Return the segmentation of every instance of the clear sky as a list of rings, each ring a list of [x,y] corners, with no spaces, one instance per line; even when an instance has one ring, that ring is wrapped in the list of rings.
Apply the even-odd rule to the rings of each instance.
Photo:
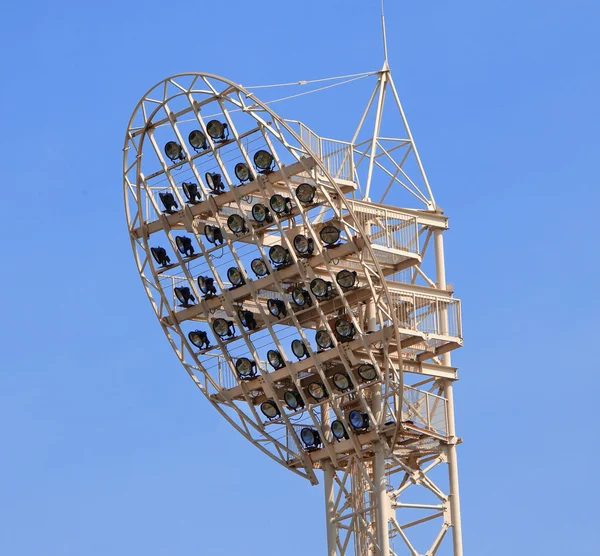
[[[8,556],[189,556],[196,555],[323,554],[324,541],[323,492],[276,465],[237,435],[213,411],[179,365],[154,318],[133,263],[122,203],[121,152],[129,113],[146,90],[166,76],[187,71],[209,71],[247,85],[293,81],[379,69],[382,63],[377,0],[169,2],[6,2],[0,9],[0,107],[3,199],[1,285],[4,292],[0,344],[0,554]],[[459,451],[465,553],[476,556],[597,554],[599,365],[593,351],[598,344],[598,153],[600,146],[598,3],[591,0],[388,1],[390,64],[437,199],[452,220],[447,238],[448,278],[462,299],[466,347],[453,358],[462,371],[456,388],[458,432],[465,440]],[[366,99],[350,89],[333,103],[328,95],[281,106],[285,116],[302,118],[323,135],[347,139]]]

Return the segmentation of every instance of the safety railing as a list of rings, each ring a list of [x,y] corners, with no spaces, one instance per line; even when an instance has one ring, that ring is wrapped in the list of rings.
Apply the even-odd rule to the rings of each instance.
[[[419,254],[418,225],[416,217],[390,208],[377,206],[370,203],[348,199],[355,216],[373,245]]]
[[[447,436],[447,399],[427,391],[419,390],[412,387],[405,387],[404,391],[402,413],[404,421],[411,422],[414,426],[432,431],[443,436]]]
[[[390,301],[401,328],[416,330],[423,333],[454,337],[462,339],[461,305],[459,299],[431,294],[418,293],[406,291],[388,284],[391,297]]]
[[[335,178],[349,181],[353,181],[354,177],[354,166],[352,145],[347,142],[324,138],[320,137],[301,122],[288,119],[288,123],[297,125],[298,133],[301,139],[309,148],[324,164],[328,172]]]

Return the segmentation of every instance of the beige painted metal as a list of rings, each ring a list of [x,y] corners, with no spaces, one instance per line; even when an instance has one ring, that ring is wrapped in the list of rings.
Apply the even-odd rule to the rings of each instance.
[[[129,234],[141,280],[160,324],[182,365],[210,403],[240,434],[275,461],[316,485],[323,471],[328,555],[434,555],[447,543],[447,532],[451,530],[453,556],[462,555],[453,388],[457,375],[449,353],[463,345],[460,303],[446,283],[442,233],[449,223],[434,199],[386,61],[351,142],[322,138],[302,123],[283,120],[250,92],[226,79],[202,73],[174,76],[154,86],[138,104],[128,128],[124,152],[124,182]],[[250,211],[257,201],[267,206],[274,193],[291,198],[293,210],[265,226],[252,221]],[[317,277],[331,282],[332,297],[321,301],[310,292],[311,307],[295,307],[289,296],[293,286],[310,290],[309,283]],[[259,147],[273,153],[276,171],[258,175],[251,157]],[[329,249],[320,241],[319,230],[330,223],[341,229],[343,242]],[[206,132],[208,120],[216,118],[228,124],[229,140],[214,142]],[[357,333],[352,341],[343,341],[332,331],[332,322],[341,317],[350,320]],[[230,187],[220,195],[212,195],[203,178],[204,171],[216,171]],[[269,262],[268,249],[277,243],[288,249],[291,263],[278,269]],[[193,153],[185,139],[193,126],[207,134],[208,149]],[[391,100],[401,127],[397,137],[381,136]],[[314,255],[302,259],[294,249],[293,238],[300,232],[314,242]],[[236,185],[230,167],[243,161],[257,174],[248,183]],[[317,201],[307,206],[297,199],[296,186],[307,182],[317,187]],[[235,371],[239,357],[250,357],[257,365],[256,377],[244,380]],[[211,329],[216,318],[224,318],[235,324],[235,336],[221,339]],[[359,286],[346,292],[335,279],[340,270],[356,271]],[[299,437],[303,426],[317,430],[323,445],[308,450]],[[310,342],[317,330],[330,330],[334,347],[318,351]],[[162,149],[166,140],[176,140],[185,155],[183,161],[166,160]],[[211,334],[211,347],[199,349],[190,342],[188,333],[197,328]],[[266,346],[279,350],[287,362],[283,368],[272,370],[265,361]],[[187,180],[197,183],[202,197],[199,203],[186,203],[181,184]],[[347,417],[353,409],[365,414],[369,424],[367,431],[354,432]],[[202,233],[207,223],[223,229],[223,245],[208,244]],[[213,277],[219,293],[203,297],[195,279],[207,275]],[[260,257],[271,270],[267,276],[251,279],[249,259]],[[287,345],[294,338],[302,340],[308,351],[307,357],[293,362]],[[227,216],[241,214],[248,225],[247,231],[237,235],[227,229]],[[173,262],[161,268],[153,258],[150,249],[160,245],[168,249]],[[236,288],[224,278],[228,265],[241,269],[246,283]],[[178,251],[175,236],[190,236],[197,252],[188,257]],[[283,403],[283,395],[291,388],[298,393],[305,406],[293,411]],[[382,204],[386,198],[403,194],[420,206],[404,208]],[[172,193],[179,207],[170,214],[161,211],[159,193]],[[377,379],[365,383],[356,370],[365,361],[375,366]],[[244,328],[236,313],[240,308],[254,313],[258,329]],[[174,288],[188,287],[196,302],[179,307]],[[276,318],[265,308],[269,299],[283,300],[286,315]],[[323,401],[310,398],[308,386],[318,380],[329,394]],[[269,399],[276,404],[280,415],[269,420],[260,413],[260,405]],[[333,419],[342,421],[349,437],[337,442],[330,431]],[[332,377],[345,372],[353,385],[349,391],[337,390]],[[420,547],[415,539],[429,539]],[[447,475],[438,471],[447,464]]]

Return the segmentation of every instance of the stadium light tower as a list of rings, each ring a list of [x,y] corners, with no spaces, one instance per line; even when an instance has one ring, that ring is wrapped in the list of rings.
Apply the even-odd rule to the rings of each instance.
[[[316,484],[322,479],[326,499],[327,555],[434,555],[445,545],[457,556],[462,556],[453,389],[457,375],[449,353],[462,345],[460,303],[445,280],[443,235],[449,223],[433,197],[385,57],[382,70],[371,73],[378,79],[351,142],[323,139],[302,123],[284,120],[246,88],[223,78],[199,72],[174,76],[155,85],[139,102],[128,125],[124,153],[124,185],[129,234],[141,279],[162,328],[184,368],[215,409],[250,442],[284,467]],[[393,191],[395,200],[405,198],[404,208],[384,204]]]

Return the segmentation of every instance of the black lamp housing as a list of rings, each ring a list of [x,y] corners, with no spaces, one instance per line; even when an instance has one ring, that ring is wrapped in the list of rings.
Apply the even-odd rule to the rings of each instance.
[[[166,250],[162,247],[153,247],[150,249],[153,257],[157,263],[163,267],[167,267],[170,263],[170,259],[167,254]]]
[[[319,433],[316,429],[308,427],[304,427],[300,433],[300,437],[305,446],[306,451],[311,451],[319,449],[322,443]]]
[[[338,442],[350,438],[343,423],[339,420],[334,420],[331,424],[330,428],[333,436]]]
[[[217,195],[222,194],[225,190],[225,186],[223,183],[221,174],[216,173],[206,172],[205,175],[205,180],[208,187],[213,193]]]
[[[269,350],[267,353],[267,359],[268,363],[272,366],[275,371],[286,366],[285,362],[279,351],[275,350]]]
[[[271,400],[267,400],[261,404],[260,409],[263,414],[270,420],[275,419],[281,416],[281,413],[276,403]]]
[[[315,296],[319,299],[326,299],[331,295],[333,290],[332,283],[324,280],[320,278],[316,278],[311,281],[310,285],[310,289]]]
[[[265,262],[259,258],[252,260],[250,267],[257,277],[263,277],[270,274],[270,272]]]
[[[364,363],[358,366],[357,372],[362,381],[369,382],[377,379],[377,372],[373,364],[368,363]]]
[[[332,225],[327,225],[320,230],[319,235],[324,244],[326,248],[332,248],[337,246],[340,238],[341,232],[338,228]]]
[[[236,371],[241,380],[249,380],[256,377],[256,363],[248,358],[241,358],[236,361],[235,365]]]
[[[239,309],[237,313],[238,318],[243,327],[244,327],[251,331],[257,329],[257,323],[254,314],[250,311],[243,309]]]
[[[180,144],[174,141],[170,141],[165,144],[164,150],[165,154],[172,162],[176,162],[178,160],[183,161],[186,157]]]
[[[233,321],[228,321],[222,318],[218,318],[213,321],[212,326],[213,332],[222,339],[229,338],[233,337],[235,332],[234,325]]]
[[[293,353],[299,360],[303,358],[308,357],[309,354],[304,343],[300,340],[297,339],[292,342],[291,347]]]
[[[284,401],[289,409],[293,411],[304,408],[305,404],[301,396],[297,391],[293,390],[289,390],[284,393]]]
[[[349,413],[348,418],[351,427],[358,433],[364,432],[368,430],[369,424],[369,419],[368,414],[361,412],[357,410],[354,410]]]
[[[260,203],[256,203],[252,208],[252,214],[253,218],[256,222],[261,224],[265,223],[269,224],[273,222],[273,218],[268,208]]]
[[[273,155],[269,152],[265,150],[260,150],[255,153],[253,160],[255,165],[259,172],[264,174],[272,172],[274,165],[274,160]]]
[[[197,184],[192,182],[182,182],[182,189],[185,196],[188,204],[196,204],[201,202],[201,195]]]
[[[232,285],[231,290],[235,289],[242,286],[246,284],[245,278],[239,268],[235,267],[230,267],[227,271],[227,277]]]
[[[181,254],[187,257],[191,257],[195,252],[193,247],[191,238],[184,236],[176,236],[175,241],[176,245],[178,249]]]
[[[240,235],[248,232],[248,230],[245,219],[241,216],[237,214],[231,214],[227,220],[227,224],[230,230],[236,235]]]
[[[297,199],[304,205],[308,205],[312,203],[316,194],[316,189],[314,186],[307,183],[303,183],[298,185],[295,191]]]
[[[216,288],[214,284],[214,279],[211,277],[201,276],[197,276],[197,282],[200,290],[204,295],[208,299],[217,294]]]
[[[285,304],[282,300],[276,299],[268,299],[267,305],[269,312],[275,317],[279,318],[283,318],[287,314],[287,310]]]
[[[219,227],[213,226],[207,224],[204,228],[204,234],[207,240],[208,241],[213,244],[223,244],[224,242],[222,231]]]
[[[160,200],[163,205],[165,210],[163,211],[169,214],[173,214],[178,211],[178,205],[175,199],[173,194],[169,192],[163,192],[159,193]]]
[[[304,235],[300,234],[295,236],[293,242],[294,248],[300,257],[307,258],[311,257],[313,255],[314,247],[314,241],[312,238],[308,238]]]
[[[193,130],[188,136],[188,141],[192,147],[197,152],[201,150],[205,150],[209,148],[208,142],[206,136],[202,131],[198,130]]]
[[[351,341],[354,337],[356,333],[356,329],[353,323],[348,320],[344,318],[338,318],[335,322],[334,326],[337,338],[342,342],[346,342]]]
[[[273,245],[269,250],[269,257],[276,269],[280,269],[290,265],[293,261],[290,255],[289,250],[285,248],[280,245]]]
[[[189,307],[195,303],[195,298],[191,292],[189,287],[177,287],[173,289],[175,294],[182,307]]]
[[[188,334],[188,338],[192,344],[200,349],[208,349],[210,346],[210,342],[208,338],[208,334],[204,331],[199,330],[195,330]]]
[[[302,288],[297,287],[293,289],[291,296],[294,303],[299,307],[312,306],[312,299],[308,291],[302,289]]]
[[[274,194],[270,199],[269,203],[271,208],[278,216],[290,214],[293,207],[291,201],[290,197],[284,197],[279,194]]]
[[[243,162],[241,162],[235,165],[234,172],[240,183],[248,182],[253,181],[254,177],[248,165]]]

